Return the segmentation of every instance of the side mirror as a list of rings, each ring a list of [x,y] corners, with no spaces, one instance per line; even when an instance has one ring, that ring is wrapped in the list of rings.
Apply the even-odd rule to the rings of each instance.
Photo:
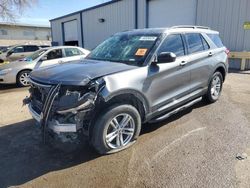
[[[47,55],[45,55],[41,57],[39,61],[46,61],[47,59]]]
[[[176,55],[174,53],[170,52],[162,52],[158,55],[157,59],[157,63],[167,63],[174,62],[176,59]]]

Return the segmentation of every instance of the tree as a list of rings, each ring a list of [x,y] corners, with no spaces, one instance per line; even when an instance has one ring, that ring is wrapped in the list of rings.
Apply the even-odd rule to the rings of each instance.
[[[1,16],[2,20],[13,21],[15,20],[15,18],[21,15],[25,9],[29,8],[37,2],[37,0],[0,0],[0,18]]]

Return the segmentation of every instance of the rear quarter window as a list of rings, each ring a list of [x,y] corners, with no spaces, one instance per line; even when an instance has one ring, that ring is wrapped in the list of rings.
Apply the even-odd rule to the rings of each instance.
[[[39,48],[40,47],[33,45],[35,46],[24,46],[25,53],[26,52],[33,52],[38,50]]]
[[[214,43],[218,48],[224,47],[224,46],[219,36],[219,34],[207,34],[207,35]]]

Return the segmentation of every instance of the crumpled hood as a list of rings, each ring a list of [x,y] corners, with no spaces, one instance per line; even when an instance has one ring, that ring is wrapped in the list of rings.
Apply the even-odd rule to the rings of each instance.
[[[114,73],[123,71],[138,68],[135,66],[128,65],[121,63],[110,62],[104,61],[100,61],[90,60],[84,59],[86,60],[80,61],[67,63],[54,66],[41,69],[38,69],[31,72],[30,77],[32,80],[37,81],[41,83],[56,84],[60,83],[64,85],[84,85],[88,84],[90,80],[107,75]]]

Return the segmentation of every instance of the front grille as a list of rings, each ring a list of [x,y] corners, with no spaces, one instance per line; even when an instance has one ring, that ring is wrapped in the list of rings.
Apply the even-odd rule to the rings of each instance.
[[[49,92],[51,85],[49,85],[38,83],[32,80],[30,80],[31,86],[30,91],[29,89],[31,96],[31,104],[35,111],[39,114],[41,113],[43,105],[44,104]]]

